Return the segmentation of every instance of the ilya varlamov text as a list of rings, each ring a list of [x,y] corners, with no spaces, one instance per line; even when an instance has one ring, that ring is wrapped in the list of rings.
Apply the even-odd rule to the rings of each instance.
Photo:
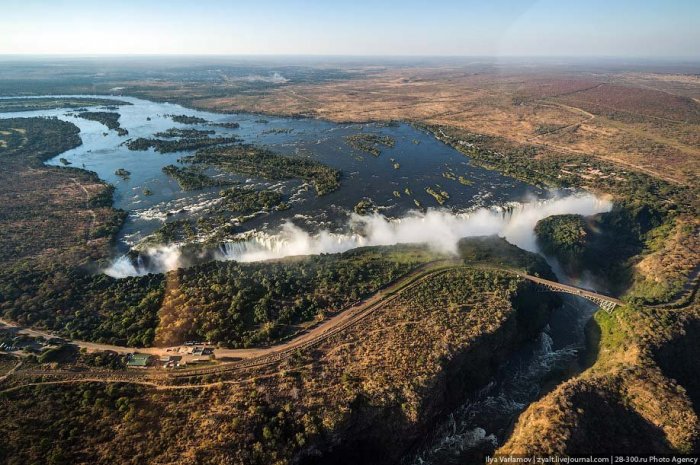
[[[698,457],[668,456],[658,456],[654,455],[646,456],[595,456],[591,455],[587,456],[510,456],[487,456],[485,460],[487,464],[499,463],[520,464],[544,464],[555,463],[559,464],[576,463],[658,463],[681,464],[698,464]]]

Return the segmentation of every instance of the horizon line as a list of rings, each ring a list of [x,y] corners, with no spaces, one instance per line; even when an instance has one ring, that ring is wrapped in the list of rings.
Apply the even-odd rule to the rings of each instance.
[[[145,57],[177,57],[232,58],[364,58],[405,58],[423,59],[427,58],[462,59],[476,58],[481,59],[624,59],[647,60],[685,60],[700,61],[700,55],[605,55],[601,54],[557,55],[517,54],[513,55],[501,54],[497,55],[481,54],[468,55],[440,54],[326,54],[301,53],[297,54],[283,53],[172,53],[168,52],[160,53],[139,53],[135,52],[86,54],[82,53],[35,53],[13,52],[0,52],[0,57],[65,58],[121,58],[132,57],[136,58]]]

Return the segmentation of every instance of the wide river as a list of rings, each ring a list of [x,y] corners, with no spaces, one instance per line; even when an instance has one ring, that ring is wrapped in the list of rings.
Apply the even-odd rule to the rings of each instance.
[[[610,203],[582,193],[544,190],[471,164],[469,158],[409,124],[337,124],[318,120],[274,117],[251,114],[219,114],[193,110],[173,104],[120,96],[113,98],[131,103],[113,108],[90,107],[89,111],[118,111],[120,125],[130,133],[122,137],[100,123],[77,117],[77,110],[61,109],[0,114],[0,118],[19,117],[55,117],[78,125],[83,144],[50,160],[48,164],[62,167],[66,160],[72,166],[94,171],[99,177],[115,186],[114,206],[126,210],[130,214],[117,239],[122,254],[168,221],[200,215],[219,197],[219,187],[187,192],[161,170],[191,152],[160,154],[153,151],[129,151],[124,142],[176,127],[215,131],[216,136],[235,135],[247,143],[263,146],[285,155],[315,159],[342,172],[340,189],[320,198],[298,180],[276,182],[224,173],[212,174],[259,189],[275,189],[282,193],[291,206],[289,210],[260,214],[255,218],[237,226],[235,233],[248,239],[222,243],[220,259],[255,260],[289,255],[340,251],[363,245],[421,242],[449,251],[461,236],[498,234],[522,248],[537,252],[533,229],[538,220],[553,214],[575,213],[589,215],[610,210]],[[414,456],[404,458],[405,463],[462,463],[474,454],[492,451],[503,440],[513,420],[537,395],[548,378],[572,364],[583,345],[583,326],[595,308],[586,301],[574,296],[565,298],[565,305],[554,313],[547,329],[500,368],[490,384],[455,411]],[[134,263],[134,258],[117,257],[107,273],[117,277],[163,270],[178,266],[177,252],[172,245],[154,251],[148,267]],[[397,143],[376,157],[351,148],[345,137],[362,132],[392,137]],[[354,206],[363,198],[371,198],[380,209],[378,214],[362,217],[351,214]],[[449,199],[442,207],[425,191],[428,186],[449,192]],[[206,119],[207,124],[176,124],[169,115],[188,115]],[[132,174],[125,179],[114,173],[121,167]],[[215,124],[237,122],[239,127],[231,130]],[[468,186],[451,177],[461,176],[471,181]],[[428,210],[416,210],[415,199]],[[572,282],[570,277],[559,275],[562,280]]]
[[[65,163],[96,172],[100,178],[115,186],[114,206],[130,213],[118,237],[118,251],[123,254],[167,222],[207,215],[207,207],[218,201],[220,187],[184,192],[174,180],[162,172],[164,165],[181,165],[178,159],[193,152],[161,154],[153,151],[130,151],[125,144],[129,139],[153,137],[155,133],[173,128],[215,131],[212,136],[236,136],[244,142],[266,147],[284,155],[311,158],[341,171],[341,186],[335,192],[319,197],[299,180],[273,182],[258,178],[214,171],[213,176],[259,189],[279,190],[291,208],[283,211],[261,212],[251,220],[235,225],[230,242],[221,243],[221,257],[240,260],[270,258],[291,254],[337,252],[357,246],[401,242],[454,242],[455,238],[478,234],[500,234],[523,248],[533,250],[531,230],[537,220],[549,214],[566,213],[590,214],[607,210],[610,206],[590,196],[571,200],[573,193],[544,190],[471,164],[470,159],[426,132],[407,124],[339,124],[313,119],[272,117],[243,113],[230,115],[192,110],[178,105],[120,96],[113,98],[130,103],[116,108],[90,107],[90,111],[114,111],[120,114],[119,123],[129,134],[121,136],[98,122],[80,118],[77,110],[65,109],[0,113],[0,117],[54,117],[71,122],[79,127],[83,144],[52,159],[47,164],[61,166]],[[170,247],[165,254],[156,250],[148,268],[122,261],[108,272],[115,276],[157,271],[178,266]],[[391,137],[396,145],[382,148],[382,154],[377,157],[352,148],[345,137],[362,133]],[[370,198],[378,206],[381,219],[368,219],[358,233],[351,225],[353,208],[360,200]],[[520,231],[506,232],[511,222],[498,215],[518,209],[521,227],[530,229],[528,238],[519,242]],[[189,115],[207,120],[205,124],[181,124],[173,121],[172,115]],[[449,193],[449,200],[441,207],[426,188]],[[480,208],[489,213],[488,223],[475,214]],[[417,212],[416,201],[428,211],[428,218]],[[222,127],[219,123],[237,123],[240,127],[234,129]],[[126,178],[116,175],[118,168],[132,173]],[[388,218],[395,220],[389,226],[381,222]],[[459,181],[459,177],[468,180],[468,185]],[[240,237],[254,238],[245,242]]]

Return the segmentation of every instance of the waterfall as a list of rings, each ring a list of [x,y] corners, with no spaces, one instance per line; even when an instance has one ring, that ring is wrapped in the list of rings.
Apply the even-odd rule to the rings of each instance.
[[[518,247],[533,252],[537,251],[534,227],[538,221],[549,216],[568,213],[580,214],[585,216],[609,211],[612,205],[609,201],[601,200],[590,194],[582,194],[490,208],[480,208],[467,212],[456,213],[443,209],[430,209],[424,212],[413,211],[400,218],[389,218],[378,213],[367,215],[352,215],[343,232],[322,231],[314,233],[303,230],[288,220],[278,232],[257,231],[245,233],[234,240],[222,244],[215,255],[215,259],[248,262],[282,258],[288,256],[343,252],[358,247],[418,243],[426,244],[436,251],[448,254],[456,254],[458,241],[465,237],[499,235]],[[179,247],[175,244],[150,248],[144,252],[147,264],[138,261],[130,266],[123,261],[128,258],[120,257],[104,272],[112,276],[119,277],[171,270],[187,264],[182,262]]]

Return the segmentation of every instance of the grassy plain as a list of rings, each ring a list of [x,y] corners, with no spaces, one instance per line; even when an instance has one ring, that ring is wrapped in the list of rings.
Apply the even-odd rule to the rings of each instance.
[[[32,268],[43,268],[59,261],[67,265],[81,266],[92,260],[106,257],[109,253],[111,230],[122,222],[111,208],[111,190],[93,174],[79,169],[49,167],[42,164],[46,159],[81,144],[78,128],[72,124],[53,119],[31,118],[0,119],[0,139],[4,142],[0,150],[0,213],[0,262],[4,271],[10,271],[12,266],[33,263]]]
[[[450,126],[480,134],[502,137],[513,143],[533,145],[556,152],[589,155],[675,182],[690,185],[696,182],[700,166],[700,79],[691,75],[645,74],[643,82],[634,74],[612,72],[575,74],[554,70],[537,72],[514,69],[484,69],[465,67],[390,67],[379,69],[369,68],[349,79],[314,83],[291,83],[261,90],[189,99],[187,103],[197,108],[219,111],[247,111],[287,115],[304,115],[342,122],[406,120],[434,125]],[[152,98],[171,98],[182,83],[162,83],[159,88],[140,89],[140,83],[133,83],[133,88]]]
[[[314,60],[303,62],[265,60],[241,61],[213,58],[207,61],[193,60],[191,69],[185,60],[176,66],[166,60],[147,61],[135,60],[74,61],[62,64],[59,71],[48,74],[45,67],[23,62],[5,63],[0,73],[0,84],[7,95],[62,93],[120,93],[159,100],[174,101],[195,108],[224,112],[246,111],[297,116],[304,115],[336,121],[381,121],[404,120],[434,125],[449,126],[475,133],[500,137],[517,144],[530,144],[562,154],[582,154],[614,162],[670,181],[691,185],[696,184],[699,163],[700,83],[697,63],[624,63],[605,61],[559,63],[515,60],[374,60]],[[284,79],[249,79],[279,73]],[[100,70],[99,77],[94,73],[96,65]]]

